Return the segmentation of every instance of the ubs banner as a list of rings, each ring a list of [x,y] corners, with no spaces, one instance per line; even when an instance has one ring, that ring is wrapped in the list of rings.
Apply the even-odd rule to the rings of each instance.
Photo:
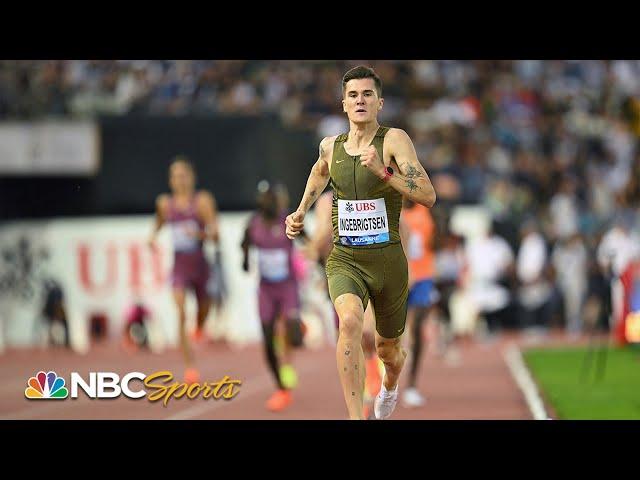
[[[153,312],[152,327],[154,345],[160,347],[177,343],[177,315],[172,300],[169,279],[173,258],[169,230],[165,227],[158,238],[156,251],[149,249],[147,243],[153,220],[150,215],[137,216],[45,221],[24,221],[5,224],[0,230],[0,338],[1,344],[20,346],[34,345],[39,341],[44,323],[42,313],[45,300],[45,283],[52,280],[62,287],[69,325],[71,343],[78,351],[89,347],[91,317],[106,319],[106,334],[112,338],[121,336],[125,323],[125,312],[135,301],[141,301]],[[257,285],[256,275],[242,272],[240,242],[249,213],[225,213],[220,216],[221,252],[228,293],[226,306],[217,316],[214,311],[209,319],[208,329],[212,336],[220,335],[235,343],[252,342],[260,339],[255,290]],[[187,305],[189,322],[195,323],[195,300],[190,294]],[[213,252],[208,250],[209,257],[213,259]]]

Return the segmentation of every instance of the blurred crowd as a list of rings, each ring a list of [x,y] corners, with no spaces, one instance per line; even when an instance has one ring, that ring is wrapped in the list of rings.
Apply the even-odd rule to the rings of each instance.
[[[174,61],[152,60],[66,61],[0,61],[0,120],[105,115],[273,115],[292,128],[311,129],[320,138],[346,131],[349,127],[341,107],[341,75],[357,64],[371,65],[382,79],[384,104],[379,123],[406,129],[413,139],[418,154],[434,184],[439,199],[433,213],[439,230],[435,243],[442,286],[464,281],[489,325],[536,326],[562,325],[579,332],[590,310],[595,322],[603,323],[603,296],[608,288],[608,276],[621,276],[629,261],[637,256],[640,195],[640,61],[478,61],[413,60],[359,61]],[[455,207],[462,205],[482,206],[492,219],[490,233],[463,245],[451,230],[450,219]],[[466,261],[456,264],[456,249],[466,253]]]
[[[48,61],[0,61],[0,118],[29,118],[54,115],[112,115],[135,114],[170,115],[201,114],[206,115],[231,114],[259,115],[274,113],[282,116],[285,121],[295,121],[300,116],[319,117],[336,111],[336,96],[340,94],[340,86],[336,82],[342,69],[353,62],[319,62],[207,60],[200,61],[130,60],[52,60]]]

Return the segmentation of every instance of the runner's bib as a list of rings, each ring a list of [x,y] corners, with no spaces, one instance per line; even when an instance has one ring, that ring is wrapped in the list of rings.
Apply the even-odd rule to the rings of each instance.
[[[338,200],[338,232],[341,244],[350,246],[375,244],[384,243],[389,241],[389,232],[387,212],[384,197],[379,199],[361,200]]]
[[[264,248],[258,248],[258,259],[260,275],[264,279],[270,282],[277,282],[285,280],[289,277],[289,259],[287,251],[281,248],[274,248],[270,249]]]
[[[197,220],[190,219],[181,221],[173,222],[171,226],[173,249],[177,252],[190,252],[198,249],[200,245],[200,239],[193,235],[201,230]]]

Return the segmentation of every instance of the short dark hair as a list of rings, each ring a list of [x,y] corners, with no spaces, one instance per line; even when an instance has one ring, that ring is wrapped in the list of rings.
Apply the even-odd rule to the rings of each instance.
[[[342,87],[343,95],[344,97],[347,82],[354,79],[360,79],[373,78],[378,96],[378,97],[382,97],[382,83],[379,77],[372,68],[360,65],[351,69],[344,74],[342,81]]]

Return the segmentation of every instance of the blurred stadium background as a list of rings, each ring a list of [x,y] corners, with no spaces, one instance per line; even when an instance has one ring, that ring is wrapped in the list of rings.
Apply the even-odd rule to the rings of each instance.
[[[137,360],[162,368],[163,357],[179,365],[175,351],[177,324],[167,280],[172,258],[168,231],[164,230],[156,255],[146,247],[156,195],[167,190],[167,168],[176,155],[187,155],[197,169],[198,187],[212,191],[220,208],[221,258],[229,294],[221,311],[213,312],[207,326],[212,343],[199,355],[223,366],[211,374],[249,362],[240,369],[268,384],[259,348],[260,331],[255,295],[257,276],[243,273],[240,245],[244,227],[255,204],[256,186],[261,179],[281,182],[289,192],[290,208],[296,208],[322,138],[349,130],[340,102],[342,73],[359,63],[372,66],[383,81],[384,106],[379,123],[407,130],[436,189],[436,267],[440,290],[439,317],[446,330],[445,345],[429,345],[434,353],[425,358],[424,385],[432,404],[417,412],[400,411],[399,418],[533,418],[508,362],[507,344],[523,349],[560,347],[572,349],[573,366],[561,367],[576,383],[572,393],[588,394],[578,375],[602,349],[631,351],[640,340],[640,61],[499,61],[397,60],[318,61],[0,60],[0,355],[1,374],[14,388],[1,390],[2,398],[17,394],[34,368],[72,370],[72,366],[122,361],[119,345],[128,307],[141,301],[154,313],[149,334],[153,352],[127,356],[126,367],[136,367]],[[322,277],[312,267],[303,288],[306,312],[309,371],[323,362],[327,381],[335,383],[333,410],[306,410],[295,411],[290,418],[343,418],[340,394],[327,322],[331,307],[317,293]],[[640,418],[638,380],[631,374],[615,380],[611,361],[600,382],[622,382],[626,387],[613,394],[631,408],[603,413],[604,418]],[[62,298],[67,312],[70,353],[52,345],[44,312],[54,298]],[[487,370],[458,372],[468,385],[478,381],[497,396],[490,401],[477,390],[457,392],[457,403],[446,398],[453,388],[445,369],[476,367],[489,358]],[[572,418],[572,410],[556,399],[553,383],[535,370],[543,365],[525,354],[548,408],[559,418]],[[2,418],[45,418],[19,398],[15,404],[0,402]],[[220,418],[262,418],[258,409],[234,407],[217,408]],[[599,418],[596,408],[577,412],[573,418]]]

